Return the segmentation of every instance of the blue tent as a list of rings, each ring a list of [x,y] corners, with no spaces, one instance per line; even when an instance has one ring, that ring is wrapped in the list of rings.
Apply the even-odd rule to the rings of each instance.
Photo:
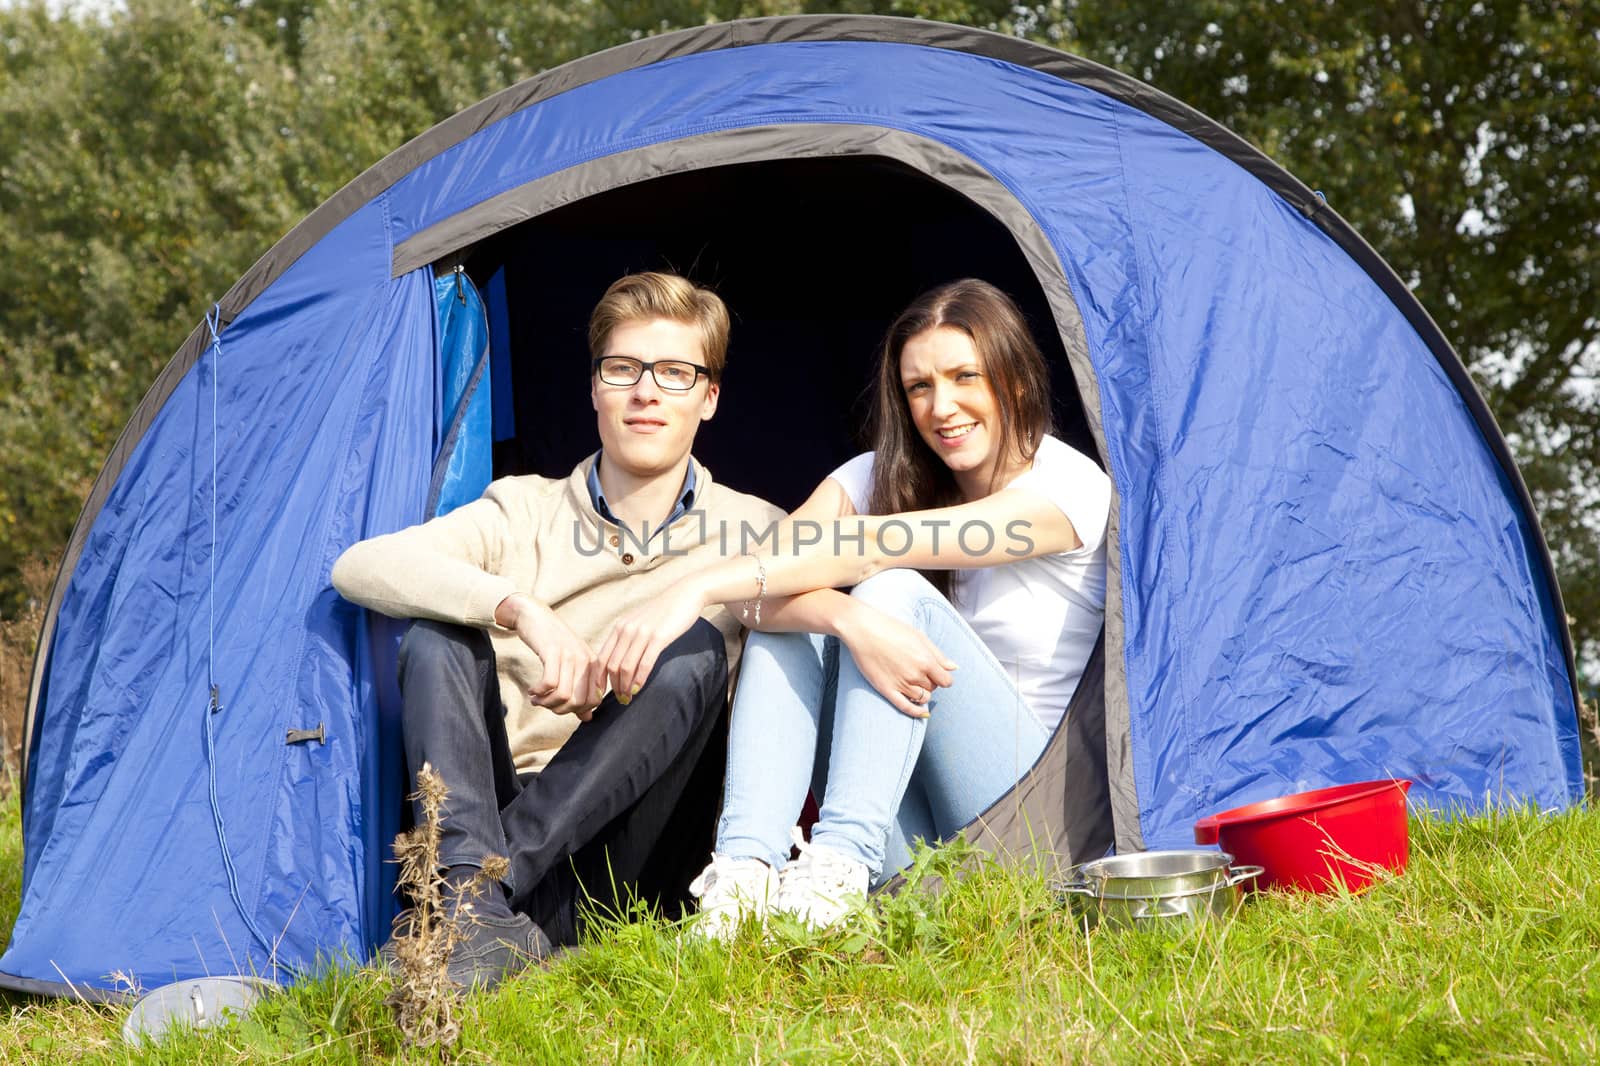
[[[1003,36],[935,23],[833,16],[735,22],[644,40],[569,64],[494,95],[398,149],[310,215],[225,294],[151,388],[91,492],[49,603],[27,725],[24,893],[0,985],[104,997],[124,972],[145,985],[222,971],[286,977],[381,941],[394,906],[386,855],[404,808],[392,678],[398,627],[347,605],[328,586],[330,564],[353,541],[408,525],[474,494],[491,473],[562,473],[594,446],[582,325],[604,284],[627,270],[674,267],[722,291],[736,315],[722,409],[699,453],[724,481],[789,505],[856,446],[857,399],[882,328],[915,293],[953,276],[982,275],[1018,296],[1053,361],[1061,435],[1101,460],[1114,479],[1107,627],[1091,672],[1049,750],[1019,788],[971,829],[989,847],[1032,845],[1068,862],[1117,849],[1185,845],[1198,815],[1292,791],[1391,775],[1412,778],[1417,805],[1454,812],[1506,801],[1564,808],[1582,796],[1573,655],[1548,554],[1507,446],[1449,344],[1396,276],[1327,204],[1244,142],[1151,87],[1074,57]]]

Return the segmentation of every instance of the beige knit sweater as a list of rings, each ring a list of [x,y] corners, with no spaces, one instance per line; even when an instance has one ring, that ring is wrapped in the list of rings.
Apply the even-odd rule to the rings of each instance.
[[[620,615],[655,596],[683,576],[742,548],[741,523],[759,533],[784,513],[764,500],[720,486],[697,462],[694,508],[640,548],[641,530],[628,534],[595,513],[586,483],[595,455],[589,456],[564,480],[528,476],[497,479],[478,500],[423,524],[354,544],[334,563],[331,582],[346,599],[392,617],[434,619],[487,629],[494,649],[510,747],[519,771],[540,770],[581,723],[573,715],[558,715],[530,703],[526,691],[542,676],[542,663],[514,633],[494,623],[494,610],[505,597],[518,591],[552,607],[575,634],[597,650]],[[726,640],[731,675],[742,646],[740,621],[719,606],[704,613]]]

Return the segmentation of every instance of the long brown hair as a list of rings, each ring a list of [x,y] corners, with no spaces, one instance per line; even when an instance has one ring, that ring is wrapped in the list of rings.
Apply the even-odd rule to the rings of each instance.
[[[953,505],[962,501],[953,473],[924,442],[912,420],[900,376],[900,360],[907,341],[941,326],[961,330],[973,341],[985,380],[994,394],[999,417],[997,440],[1001,456],[1031,461],[1043,437],[1052,431],[1049,375],[1043,357],[1017,305],[1004,292],[985,281],[969,278],[946,283],[922,295],[901,313],[888,330],[881,354],[870,419],[875,457],[870,497],[871,512],[880,515]],[[925,576],[946,596],[950,596],[950,571],[925,572]]]

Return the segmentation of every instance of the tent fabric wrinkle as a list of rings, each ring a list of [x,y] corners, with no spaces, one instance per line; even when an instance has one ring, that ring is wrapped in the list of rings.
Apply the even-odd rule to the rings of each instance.
[[[826,15],[754,20],[663,35],[588,57],[495,94],[403,146],[316,209],[222,296],[152,385],[92,488],[48,602],[25,729],[23,902],[0,965],[0,987],[114,998],[122,972],[147,985],[226,971],[290,980],[344,958],[367,959],[396,911],[389,845],[408,817],[395,658],[406,624],[354,608],[329,587],[331,564],[350,543],[410,525],[474,497],[492,475],[567,472],[587,413],[584,330],[586,311],[619,273],[667,266],[723,291],[736,314],[725,401],[696,443],[722,481],[776,498],[851,454],[852,400],[889,318],[923,287],[970,272],[1006,281],[1048,353],[1060,420],[1112,476],[1105,630],[1063,721],[1034,767],[966,831],[997,856],[1059,868],[1106,852],[1188,845],[1199,815],[1303,789],[1393,775],[1411,779],[1418,809],[1467,812],[1506,802],[1565,808],[1583,797],[1572,648],[1550,559],[1508,447],[1447,341],[1395,273],[1318,196],[1230,132],[1146,85],[1078,58],[982,31],[907,20]],[[779,396],[807,430],[772,435],[768,398]]]

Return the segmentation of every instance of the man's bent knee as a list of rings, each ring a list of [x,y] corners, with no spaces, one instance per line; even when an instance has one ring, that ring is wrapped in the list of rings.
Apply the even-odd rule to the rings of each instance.
[[[725,691],[728,672],[726,645],[722,634],[713,624],[702,618],[663,650],[652,672],[650,680],[652,684],[672,686],[699,683],[709,680]]]
[[[448,662],[475,663],[493,655],[487,634],[476,628],[426,619],[418,619],[412,624],[401,643],[397,661],[402,680],[410,669]]]

